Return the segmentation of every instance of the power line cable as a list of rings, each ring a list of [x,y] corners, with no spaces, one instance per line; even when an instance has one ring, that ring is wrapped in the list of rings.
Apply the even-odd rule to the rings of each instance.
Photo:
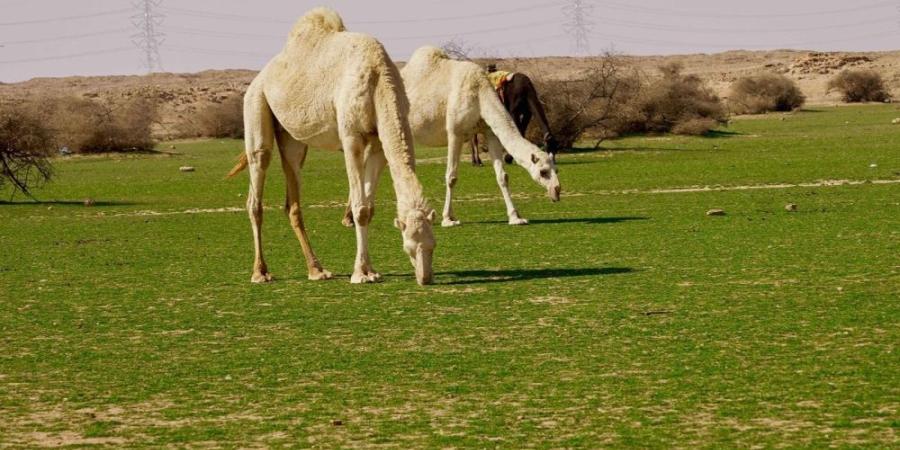
[[[129,28],[122,28],[120,29],[110,30],[79,34],[75,34],[45,38],[33,39],[14,41],[0,41],[0,46],[9,45],[18,45],[42,43],[50,42],[65,41],[83,38],[118,34],[127,32],[132,30]]]
[[[128,51],[133,51],[133,47],[122,47],[118,48],[99,50],[70,54],[53,56],[8,60],[0,61],[0,64],[16,64],[33,62],[48,61],[65,60],[97,55],[117,53]]]
[[[22,21],[6,22],[0,22],[0,26],[13,26],[28,25],[66,21],[86,19],[100,17],[122,14],[131,11],[130,9],[120,9],[90,14],[60,17]]]
[[[656,8],[627,4],[606,0],[590,0],[595,3],[611,9],[618,9],[630,11],[636,11],[651,14],[665,16],[742,19],[781,18],[786,18],[818,16],[846,14],[882,8],[895,5],[894,1],[885,1],[846,8],[817,11],[810,11],[799,13],[751,13],[747,14],[739,13],[710,13],[699,11],[690,11],[679,9]]]
[[[738,34],[747,33],[751,34],[803,32],[828,30],[844,28],[852,28],[889,23],[893,23],[897,19],[881,19],[831,25],[796,28],[745,29],[723,28],[687,27],[682,27],[651,23],[631,21],[612,18],[602,18],[594,19],[599,22],[614,25],[619,25],[650,30],[692,33],[733,33]]]

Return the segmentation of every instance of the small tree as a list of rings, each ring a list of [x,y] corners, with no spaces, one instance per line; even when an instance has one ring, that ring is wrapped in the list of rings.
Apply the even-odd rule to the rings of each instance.
[[[468,44],[464,41],[460,39],[452,39],[445,42],[439,47],[451,58],[457,60],[469,61],[472,59],[472,55],[476,53],[478,49],[474,46]]]
[[[13,194],[18,191],[31,197],[31,189],[51,179],[53,172],[48,157],[52,151],[54,144],[51,131],[35,112],[23,106],[0,105],[0,188],[8,183],[13,187]]]
[[[206,107],[197,114],[194,123],[184,124],[185,131],[196,136],[218,138],[242,138],[244,134],[243,109],[243,96],[232,96],[219,103],[213,103]]]
[[[607,53],[597,59],[595,64],[574,80],[562,81],[544,81],[539,83],[538,91],[547,113],[550,128],[562,148],[569,148],[590,132],[597,148],[604,139],[617,136],[625,119],[631,112],[630,105],[640,89],[640,78],[637,73],[628,69],[620,57],[611,53]],[[534,140],[540,136],[528,136]]]
[[[793,80],[782,75],[768,73],[741,78],[732,85],[728,101],[731,111],[737,114],[758,114],[773,111],[791,111],[802,106],[805,101],[805,97]]]
[[[829,91],[836,90],[841,93],[845,102],[883,102],[889,100],[890,96],[886,88],[883,80],[880,74],[872,70],[845,70],[831,79],[828,86]]]
[[[625,131],[634,132],[652,132],[700,135],[710,131],[717,126],[727,123],[728,114],[724,103],[703,82],[700,78],[694,75],[683,75],[681,64],[673,63],[659,67],[662,77],[650,83],[642,92],[636,106],[637,113],[628,125],[624,127]]]
[[[109,102],[102,102],[72,97],[42,101],[46,106],[48,119],[60,143],[69,147],[76,152],[91,153],[143,150],[151,150],[155,144],[152,134],[152,127],[157,119],[158,106],[155,101],[142,97],[135,97]]]

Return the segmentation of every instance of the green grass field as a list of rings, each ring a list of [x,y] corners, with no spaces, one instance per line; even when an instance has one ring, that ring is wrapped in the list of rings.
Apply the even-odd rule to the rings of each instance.
[[[60,445],[366,448],[823,447],[897,447],[900,443],[900,128],[890,123],[900,112],[894,105],[814,109],[794,114],[739,119],[713,137],[631,137],[605,143],[600,151],[578,151],[559,158],[564,201],[553,205],[520,168],[509,168],[518,208],[532,225],[509,228],[492,170],[462,163],[456,208],[463,227],[436,230],[435,286],[418,287],[392,222],[393,196],[388,177],[382,184],[371,239],[373,262],[386,281],[377,285],[349,285],[355,246],[354,232],[339,225],[347,189],[341,154],[313,150],[304,171],[305,216],[315,250],[338,280],[307,282],[302,254],[282,210],[285,181],[275,160],[267,186],[264,240],[275,283],[251,286],[252,242],[244,205],[247,176],[222,180],[242,147],[238,141],[178,142],[176,155],[82,157],[57,161],[57,180],[35,193],[45,204],[19,200],[0,205],[0,447]],[[434,207],[441,209],[444,149],[421,149],[419,173]],[[725,217],[706,217],[710,208],[724,208]],[[829,185],[822,180],[850,180],[864,183]],[[195,174],[178,172],[183,164],[197,167]]]

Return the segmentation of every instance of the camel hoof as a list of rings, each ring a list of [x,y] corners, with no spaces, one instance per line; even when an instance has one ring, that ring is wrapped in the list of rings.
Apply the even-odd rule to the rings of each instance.
[[[251,282],[257,284],[264,284],[273,281],[273,276],[267,272],[265,273],[259,272],[253,274],[251,278]]]
[[[309,273],[308,278],[311,281],[318,281],[329,280],[334,278],[333,274],[330,271],[322,269],[318,269]]]
[[[510,218],[509,221],[509,225],[517,226],[526,225],[529,223],[527,219],[520,218],[516,217],[517,218]]]
[[[443,219],[441,225],[441,226],[446,228],[459,226],[462,223],[458,220],[452,219]]]
[[[348,228],[352,228],[354,227],[354,223],[352,218],[350,217],[346,217],[346,216],[341,220],[342,225]]]
[[[351,284],[361,284],[376,283],[382,281],[382,275],[376,272],[363,273],[359,273],[354,273],[351,277]]]

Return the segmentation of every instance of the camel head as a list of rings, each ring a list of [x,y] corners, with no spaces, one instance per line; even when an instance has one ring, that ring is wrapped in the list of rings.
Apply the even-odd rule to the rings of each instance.
[[[436,244],[432,230],[432,225],[436,216],[435,210],[410,209],[404,217],[395,218],[395,225],[402,233],[404,250],[408,255],[414,268],[418,284],[423,285],[431,284],[433,280],[432,257]]]
[[[527,168],[531,178],[547,189],[548,197],[554,202],[559,201],[561,189],[554,158],[552,155],[542,152],[531,153],[530,160],[531,164]]]

